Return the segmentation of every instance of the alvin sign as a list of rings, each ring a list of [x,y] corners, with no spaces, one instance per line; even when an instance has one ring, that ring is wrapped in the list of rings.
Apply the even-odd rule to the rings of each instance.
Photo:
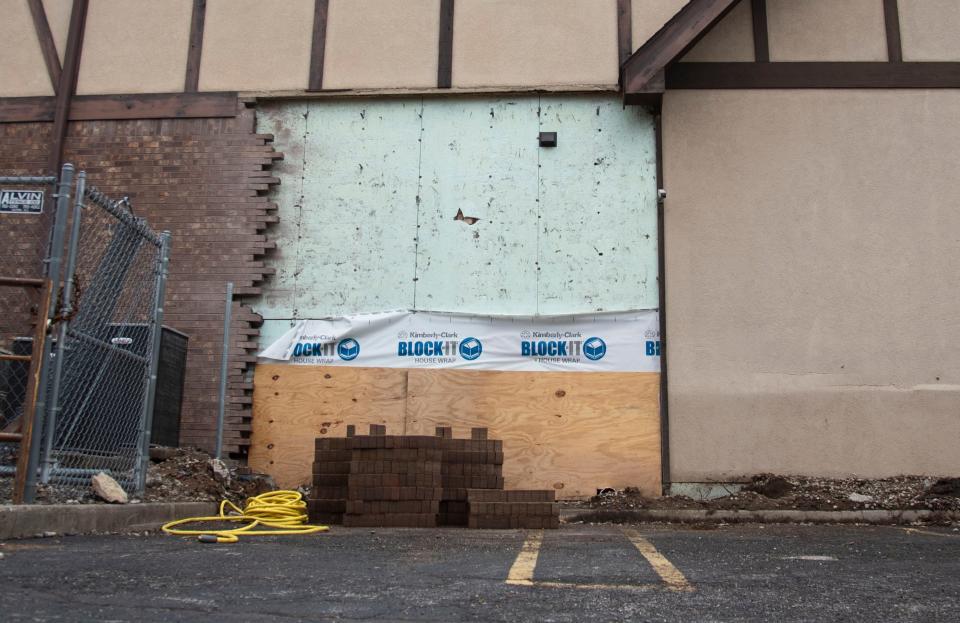
[[[0,212],[5,213],[15,213],[38,214],[42,213],[44,196],[44,192],[40,190],[0,190]]]

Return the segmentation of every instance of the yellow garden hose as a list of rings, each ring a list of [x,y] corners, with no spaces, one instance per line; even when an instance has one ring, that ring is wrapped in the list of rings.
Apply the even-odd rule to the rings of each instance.
[[[186,536],[198,536],[201,542],[234,543],[244,536],[302,535],[328,531],[328,526],[316,526],[308,524],[307,506],[299,492],[288,490],[280,490],[266,493],[247,499],[245,506],[242,510],[227,499],[221,502],[218,516],[194,517],[177,520],[165,524],[161,529],[168,534]],[[221,522],[247,522],[247,525],[230,529],[184,529],[175,527],[187,524],[212,521]],[[268,530],[254,530],[259,526],[272,528]],[[224,511],[232,509],[230,513]]]

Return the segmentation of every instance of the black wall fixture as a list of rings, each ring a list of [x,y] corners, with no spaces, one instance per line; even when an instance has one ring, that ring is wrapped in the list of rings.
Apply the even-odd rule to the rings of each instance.
[[[542,147],[557,147],[557,132],[539,132],[539,145]]]

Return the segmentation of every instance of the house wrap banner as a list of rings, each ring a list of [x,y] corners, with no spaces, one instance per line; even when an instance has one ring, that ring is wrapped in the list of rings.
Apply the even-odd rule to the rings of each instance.
[[[319,320],[302,320],[258,356],[262,358],[303,365],[403,368],[439,368],[514,371],[549,371],[660,372],[660,341],[658,311],[648,310],[620,313],[603,313],[573,316],[527,317],[473,316],[427,312],[402,311],[357,315]]]

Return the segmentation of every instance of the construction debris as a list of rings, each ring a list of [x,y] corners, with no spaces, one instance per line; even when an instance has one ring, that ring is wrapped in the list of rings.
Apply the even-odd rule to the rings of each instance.
[[[114,479],[104,472],[101,472],[91,477],[91,485],[95,494],[101,499],[109,503],[126,504],[129,500],[128,495],[120,485]]]
[[[635,488],[609,492],[582,502],[566,502],[567,506],[608,509],[613,510],[649,509],[779,510],[909,510],[960,511],[960,478],[936,478],[917,476],[903,476],[881,479],[833,479],[796,476],[779,476],[767,474],[755,476],[740,490],[725,496],[707,500],[697,500],[683,495],[648,498]]]
[[[216,502],[226,498],[239,505],[250,497],[277,489],[271,476],[251,473],[248,467],[235,467],[200,450],[191,448],[151,448],[151,462],[148,467],[144,494],[140,497],[129,496],[129,503],[148,502]],[[92,483],[89,487],[38,484],[36,502],[42,504],[94,504],[106,501],[95,490]],[[0,504],[9,502],[12,495],[13,478],[0,478]]]
[[[151,456],[163,456],[163,460],[152,462],[148,469],[143,501],[150,502],[194,501],[219,501],[225,498],[240,505],[246,498],[275,490],[276,486],[271,477],[260,474],[238,474],[236,468],[231,468],[223,460],[211,458],[209,454],[198,449],[178,448],[171,452],[151,453]]]
[[[220,458],[213,458],[207,462],[215,476],[219,478],[223,481],[228,481],[230,478],[230,471],[226,464]]]

